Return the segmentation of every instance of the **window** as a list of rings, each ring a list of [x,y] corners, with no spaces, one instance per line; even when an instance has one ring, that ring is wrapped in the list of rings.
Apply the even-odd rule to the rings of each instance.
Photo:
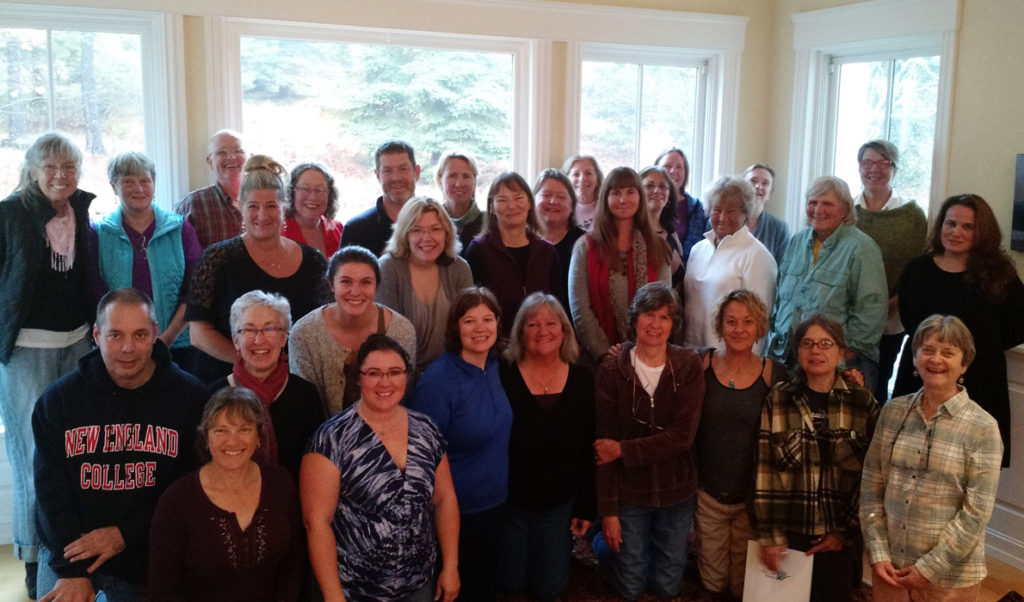
[[[860,187],[859,173],[856,161],[857,151],[864,142],[874,139],[887,139],[900,150],[898,168],[890,185],[900,196],[917,201],[927,213],[930,194],[936,118],[940,55],[903,57],[877,60],[854,57],[834,57],[830,71],[834,112],[830,132],[832,140],[832,173],[846,180],[855,194]]]
[[[593,155],[607,168],[624,165],[639,169],[651,164],[658,154],[666,148],[679,147],[691,158],[699,140],[698,121],[703,112],[701,98],[703,65],[667,65],[609,62],[584,60],[582,64],[582,85],[579,147],[584,153]]]
[[[526,164],[530,145],[524,133],[529,131],[530,46],[527,42],[504,39],[389,32],[383,45],[380,31],[334,26],[320,26],[235,19],[218,19],[220,62],[238,65],[237,80],[231,68],[213,75],[215,85],[223,88],[214,95],[228,100],[226,109],[210,106],[216,129],[228,123],[244,132],[247,152],[268,154],[288,168],[306,159],[322,162],[334,172],[339,190],[338,219],[344,221],[366,208],[382,193],[373,173],[375,148],[386,139],[399,138],[412,144],[422,170],[416,193],[442,198],[433,178],[437,160],[446,149],[457,148],[476,158],[479,170],[477,202],[485,200],[488,182],[497,174]]]
[[[16,187],[25,151],[39,135],[55,128],[69,135],[83,152],[83,168],[79,178],[79,188],[98,194],[90,209],[95,218],[107,213],[118,204],[106,178],[106,161],[115,154],[129,150],[144,150],[157,163],[157,197],[169,209],[180,188],[172,138],[176,120],[168,99],[174,84],[168,77],[171,61],[166,59],[166,17],[156,14],[52,7],[13,5],[0,5],[0,74],[0,170],[0,189],[5,197]]]
[[[373,175],[375,146],[389,138],[400,138],[410,143],[417,152],[417,162],[423,166],[417,192],[440,198],[433,176],[437,160],[445,149],[460,148],[477,160],[479,171],[477,199],[486,198],[486,181],[511,167],[513,139],[513,57],[510,53],[478,52],[340,42],[319,42],[297,39],[245,37],[241,38],[242,116],[247,148],[255,152],[266,152],[288,167],[310,158],[328,165],[338,176],[340,198],[338,218],[344,220],[365,209],[369,201],[380,195],[380,186]]]
[[[638,170],[651,165],[659,153],[672,146],[686,151],[690,164],[688,191],[699,197],[703,186],[718,174],[732,172],[735,158],[735,131],[738,91],[739,56],[742,46],[733,45],[720,49],[695,50],[587,43],[579,45],[579,81],[575,89],[571,82],[566,94],[575,94],[579,101],[577,113],[567,115],[567,130],[574,135],[571,148],[596,157],[605,172],[622,164]],[[721,38],[726,42],[743,31],[737,28]]]
[[[907,0],[903,2],[865,2],[793,15],[796,56],[789,170],[785,179],[780,178],[787,201],[786,215],[791,227],[803,227],[803,194],[808,183],[817,175],[833,173],[846,180],[855,195],[861,188],[856,158],[858,147],[872,138],[887,138],[898,147],[902,158],[892,186],[904,197],[916,200],[926,212],[945,196],[945,163],[950,117],[952,69],[959,7],[957,0]]]

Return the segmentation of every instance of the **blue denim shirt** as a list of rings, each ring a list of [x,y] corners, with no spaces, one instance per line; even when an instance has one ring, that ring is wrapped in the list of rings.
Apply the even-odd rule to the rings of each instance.
[[[807,228],[793,236],[779,269],[776,302],[772,316],[771,341],[768,347],[768,356],[786,363],[795,357],[795,343],[791,341],[792,334],[801,321],[818,312],[837,321],[842,325],[848,348],[874,361],[878,361],[878,344],[886,321],[888,296],[884,265],[879,248],[868,236],[852,226],[841,225],[824,241],[815,266],[813,250],[813,228]]]

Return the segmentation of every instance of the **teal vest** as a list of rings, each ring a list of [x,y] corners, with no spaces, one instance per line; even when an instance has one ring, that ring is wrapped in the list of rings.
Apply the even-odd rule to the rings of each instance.
[[[185,272],[185,261],[181,235],[183,216],[166,212],[154,205],[155,223],[154,233],[147,246],[146,253],[150,270],[154,307],[161,333],[166,329],[178,308],[180,291]],[[132,267],[135,250],[123,228],[121,205],[105,217],[97,226],[100,275],[110,290],[132,287]],[[187,326],[172,345],[173,349],[190,345],[189,332]]]

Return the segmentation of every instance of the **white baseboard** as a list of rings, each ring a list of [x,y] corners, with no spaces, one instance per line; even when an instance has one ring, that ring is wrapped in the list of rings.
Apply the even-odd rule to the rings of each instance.
[[[1002,504],[997,501],[991,518],[986,528],[986,552],[987,556],[998,560],[1018,570],[1024,571],[1024,541],[1020,538],[1024,533],[1024,512],[1014,507]]]

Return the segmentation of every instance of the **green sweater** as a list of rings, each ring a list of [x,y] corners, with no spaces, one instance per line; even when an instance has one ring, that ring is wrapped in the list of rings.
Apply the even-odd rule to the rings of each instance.
[[[894,295],[899,278],[908,263],[925,252],[927,228],[927,219],[921,208],[914,201],[909,201],[895,209],[880,211],[869,211],[860,206],[855,207],[856,213],[856,227],[869,236],[881,249],[890,298]]]

